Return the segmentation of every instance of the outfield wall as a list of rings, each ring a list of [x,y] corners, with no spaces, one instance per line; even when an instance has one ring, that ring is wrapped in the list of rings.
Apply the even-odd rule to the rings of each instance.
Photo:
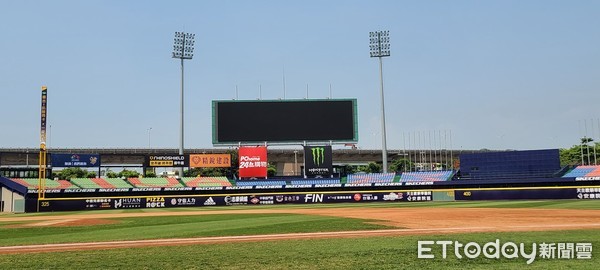
[[[44,200],[38,201],[38,191],[21,186],[10,180],[0,177],[0,185],[3,189],[4,210],[14,211],[15,200],[9,205],[5,199],[10,191],[12,197],[19,194],[18,203],[21,210],[25,199],[25,212],[35,212],[39,211],[43,212],[137,208],[161,208],[240,205],[314,204],[335,203],[396,202],[408,203],[434,201],[506,200],[565,199],[600,199],[600,182],[596,179],[552,178],[517,180],[513,179],[474,181],[407,182],[350,184],[329,184],[257,186],[199,187],[180,187],[101,189],[46,189]]]
[[[253,205],[306,204],[354,203],[385,202],[391,203],[396,202],[412,203],[419,202],[444,201],[490,200],[521,200],[544,199],[600,199],[600,186],[590,186],[586,187],[544,187],[496,188],[481,189],[475,188],[439,190],[430,189],[410,190],[379,190],[333,191],[275,192],[260,192],[229,194],[204,194],[170,195],[122,196],[104,196],[60,198],[48,198],[40,202],[40,212],[86,210],[135,209],[216,206]],[[29,198],[26,203],[26,212],[37,212],[37,198]]]

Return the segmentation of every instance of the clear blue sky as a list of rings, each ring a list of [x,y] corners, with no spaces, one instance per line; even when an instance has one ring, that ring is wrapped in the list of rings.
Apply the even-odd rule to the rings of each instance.
[[[0,2],[0,147],[37,147],[39,143],[40,86],[47,85],[49,90],[48,123],[52,128],[49,147],[148,147],[148,127],[153,147],[178,148],[180,70],[178,61],[171,58],[174,32],[183,30],[197,34],[194,59],[186,62],[185,148],[211,147],[211,100],[234,98],[237,84],[240,99],[256,99],[261,84],[263,100],[283,97],[282,71],[285,66],[287,98],[304,98],[309,84],[309,98],[326,98],[331,84],[334,98],[357,98],[359,106],[359,148],[380,149],[379,92],[378,60],[369,57],[368,31],[390,30],[392,56],[384,59],[384,69],[388,135],[388,148],[402,149],[407,133],[451,130],[455,149],[532,149],[566,147],[576,144],[583,134],[584,120],[588,120],[588,135],[598,139],[600,113],[600,1],[222,1],[4,1]]]

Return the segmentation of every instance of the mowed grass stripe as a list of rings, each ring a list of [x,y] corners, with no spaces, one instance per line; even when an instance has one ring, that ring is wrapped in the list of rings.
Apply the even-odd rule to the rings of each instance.
[[[565,260],[536,258],[532,265],[527,265],[524,258],[510,259],[487,259],[482,256],[476,259],[456,259],[451,250],[447,259],[441,259],[441,247],[434,248],[433,253],[436,257],[429,260],[417,259],[417,241],[422,240],[442,240],[459,241],[463,243],[474,242],[482,244],[499,239],[502,244],[510,241],[527,244],[530,252],[531,243],[566,243],[589,242],[595,247],[600,246],[600,230],[582,230],[581,231],[498,233],[478,233],[429,236],[409,236],[387,237],[296,240],[182,246],[158,247],[89,251],[4,255],[0,255],[0,269],[121,269],[133,267],[137,269],[237,269],[241,266],[245,268],[274,269],[521,269],[596,269],[600,258],[600,249],[594,248],[591,260]]]
[[[236,214],[231,215],[172,216],[112,219],[118,222],[114,224],[87,226],[53,227],[51,226],[37,227],[9,228],[5,226],[0,227],[0,246],[59,243],[86,242],[120,240],[132,240],[213,236],[250,235],[284,233],[322,232],[345,230],[365,230],[386,229],[391,227],[369,223],[370,220],[294,214]]]

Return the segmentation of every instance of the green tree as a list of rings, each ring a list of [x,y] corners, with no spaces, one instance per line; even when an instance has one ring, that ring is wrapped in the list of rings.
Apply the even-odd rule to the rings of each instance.
[[[119,172],[117,176],[120,177],[130,178],[134,178],[139,177],[140,174],[136,171],[124,169],[120,172]]]
[[[368,164],[369,172],[372,173],[378,173],[382,172],[382,165],[381,165],[377,163],[372,162]]]
[[[414,170],[414,163],[413,163],[409,160],[405,158],[399,158],[401,159],[397,159],[393,160],[389,167],[389,171],[394,172],[409,171]]]
[[[86,177],[87,178],[96,178],[96,174],[97,176],[96,172],[92,171],[88,171]]]
[[[195,177],[199,176],[214,177],[226,176],[230,168],[191,168],[193,169],[185,170],[184,172],[184,176],[187,177]]]
[[[202,168],[190,168],[192,169],[184,170],[184,174],[183,172],[184,177],[196,177],[204,174],[201,172],[203,171]]]
[[[66,168],[60,171],[56,172],[56,176],[60,179],[69,180],[73,178],[82,178],[87,177],[88,172],[87,171],[77,167],[73,167],[71,168]]]
[[[106,174],[105,174],[107,178],[117,178],[119,177],[117,173],[110,170],[107,170]]]
[[[147,170],[146,173],[146,177],[157,177],[156,173],[155,172],[151,170]]]
[[[227,168],[225,168],[225,176],[229,177],[234,178],[235,175],[239,175],[239,168],[238,155],[238,151],[235,149],[229,149],[226,153],[230,154],[231,156],[231,167]]]
[[[364,172],[367,173],[378,173],[382,172],[382,167],[381,165],[374,162],[372,162],[365,166],[360,166],[358,167],[358,171]]]
[[[268,177],[272,177],[275,176],[277,171],[275,166],[269,163],[267,167],[267,175]]]
[[[357,166],[350,165],[346,165],[344,166],[344,170],[346,174],[346,175],[351,174],[353,174],[357,172],[358,170]]]
[[[206,176],[215,177],[225,176],[227,172],[228,169],[229,171],[229,168],[205,168],[202,173],[202,176]]]
[[[594,153],[600,153],[600,143],[595,143],[589,147],[589,151],[585,144],[591,143],[593,140],[590,138],[581,138],[581,144],[577,145],[573,145],[571,148],[565,149],[560,149],[560,161],[562,166],[566,166],[568,165],[572,166],[577,165],[581,165],[582,157],[583,152],[583,159],[586,163],[589,155],[589,160],[592,161],[594,160]]]

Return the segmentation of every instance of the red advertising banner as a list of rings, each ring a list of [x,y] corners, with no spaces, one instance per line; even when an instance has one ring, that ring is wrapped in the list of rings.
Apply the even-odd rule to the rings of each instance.
[[[239,147],[239,177],[267,177],[267,147]]]

